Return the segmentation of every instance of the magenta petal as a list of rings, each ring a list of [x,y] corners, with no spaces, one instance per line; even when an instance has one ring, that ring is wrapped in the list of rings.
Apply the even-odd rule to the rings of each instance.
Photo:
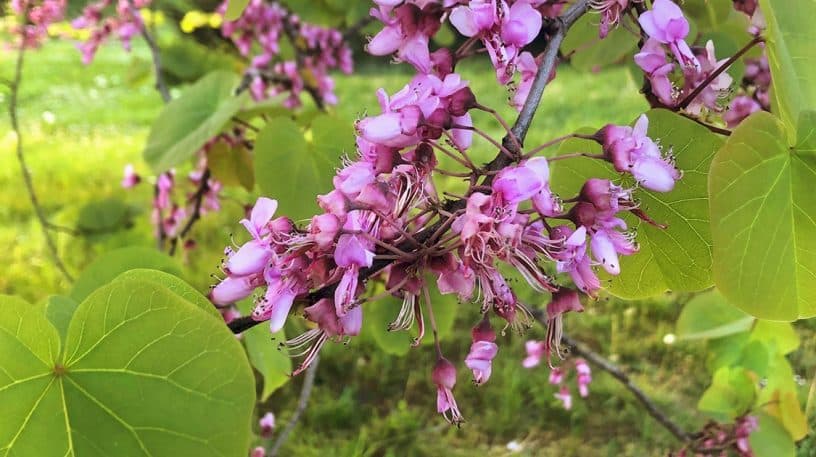
[[[472,37],[478,34],[480,31],[475,18],[473,11],[469,8],[465,6],[457,6],[450,14],[449,19],[452,25],[463,35],[467,37]]]
[[[357,127],[362,137],[369,141],[376,143],[383,143],[399,136],[402,132],[400,124],[401,116],[397,113],[385,113],[377,116],[365,118],[358,122]]]
[[[616,275],[620,274],[620,267],[617,253],[613,244],[606,232],[602,230],[595,233],[591,236],[590,244],[593,256],[609,274]]]
[[[295,295],[288,291],[283,293],[275,294],[272,297],[268,292],[266,298],[269,300],[276,300],[271,306],[269,318],[271,332],[276,332],[282,329],[285,323],[294,300],[294,296]]]
[[[395,25],[396,26],[386,26],[376,35],[370,40],[366,47],[366,51],[375,56],[381,56],[388,55],[398,50],[403,41],[404,37],[399,26]]]
[[[635,179],[644,187],[651,190],[659,192],[668,192],[672,190],[677,179],[679,179],[679,174],[673,166],[665,161],[654,157],[643,156],[637,159],[632,167],[631,172]]]
[[[227,260],[225,267],[227,272],[231,275],[243,276],[245,275],[262,272],[272,257],[273,253],[264,243],[253,239],[245,244]]]

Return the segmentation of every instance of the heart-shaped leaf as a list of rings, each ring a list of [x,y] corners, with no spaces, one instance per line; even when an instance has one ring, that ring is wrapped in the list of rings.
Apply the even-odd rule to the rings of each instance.
[[[235,96],[234,90],[238,85],[238,76],[228,71],[216,71],[210,73],[188,88],[183,94],[166,105],[153,123],[144,152],[144,159],[158,173],[164,172],[190,158],[209,140],[219,133],[230,119],[237,113],[248,98],[247,92]]]
[[[144,281],[121,279],[94,292],[77,309],[70,322],[63,351],[57,330],[48,322],[42,308],[5,300],[0,305],[0,399],[4,407],[0,428],[0,452],[4,455],[28,455],[41,457],[130,455],[135,456],[245,456],[250,442],[250,423],[254,402],[254,379],[240,345],[223,324],[164,287]]]
[[[711,227],[714,244],[714,278],[719,289],[730,302],[753,316],[770,320],[791,320],[816,316],[816,197],[812,190],[816,177],[816,154],[806,150],[792,149],[787,146],[785,125],[771,114],[760,112],[751,116],[738,126],[712,162],[709,179],[711,206]],[[809,141],[803,136],[798,143],[806,146]]]

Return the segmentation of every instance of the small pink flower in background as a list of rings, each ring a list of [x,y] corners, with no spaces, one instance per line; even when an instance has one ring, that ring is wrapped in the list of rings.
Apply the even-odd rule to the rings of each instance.
[[[569,312],[583,312],[584,309],[580,302],[579,294],[573,289],[563,288],[553,293],[552,298],[546,309],[547,315],[547,336],[545,340],[544,354],[547,358],[549,364],[552,369],[551,354],[554,353],[558,357],[563,359],[560,346],[563,329],[563,315]]]
[[[691,102],[685,109],[689,113],[693,115],[699,115],[704,107],[716,112],[723,111],[718,101],[728,96],[730,87],[733,81],[732,77],[725,72],[722,72],[707,85]],[[713,41],[709,40],[706,44],[704,52],[698,57],[701,64],[698,69],[687,69],[685,81],[684,94],[689,93],[706,80],[709,76],[729,59],[716,60],[714,45]]]
[[[561,401],[563,406],[565,410],[571,410],[572,406],[572,396],[570,390],[566,386],[562,386],[559,390],[554,396]]]
[[[734,128],[738,125],[751,114],[762,109],[761,105],[757,101],[750,97],[743,95],[734,98],[731,102],[727,111],[722,115],[726,123],[728,128]]]
[[[591,375],[591,370],[589,366],[585,360],[580,358],[575,360],[575,367],[577,375],[577,382],[580,396],[586,398],[589,393],[588,387],[592,380]]]
[[[259,423],[260,434],[262,438],[266,438],[267,439],[271,437],[275,427],[275,415],[271,412],[267,412],[260,418]]]
[[[559,367],[555,367],[551,369],[549,377],[548,382],[553,385],[559,385],[563,382],[565,375],[564,370]]]
[[[532,368],[540,364],[541,360],[546,354],[546,343],[543,341],[536,341],[530,340],[525,343],[525,349],[528,356],[523,360],[522,365],[526,368]]]
[[[124,169],[124,176],[121,184],[124,189],[129,189],[135,186],[141,182],[141,178],[135,171],[135,169],[132,164],[127,164]]]
[[[735,434],[737,439],[736,446],[742,457],[752,457],[753,454],[749,440],[750,434],[757,430],[759,426],[757,417],[749,415],[738,420]]]
[[[432,373],[432,379],[437,388],[437,410],[448,422],[459,425],[464,419],[457,405],[452,391],[456,383],[456,369],[452,363],[440,355]]]
[[[258,447],[253,448],[251,452],[250,453],[250,457],[265,457],[265,448],[261,446],[256,446]]]

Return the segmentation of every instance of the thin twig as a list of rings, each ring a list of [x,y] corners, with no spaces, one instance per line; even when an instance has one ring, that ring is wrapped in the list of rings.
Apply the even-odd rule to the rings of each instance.
[[[310,398],[319,362],[319,354],[313,360],[305,372],[303,384],[298,401],[297,408],[284,429],[281,432],[267,453],[267,457],[276,457],[280,449],[296,426],[300,418],[306,409]]]
[[[710,74],[690,93],[677,105],[676,109],[684,109],[715,79],[735,62],[752,47],[765,40],[761,36],[757,36],[749,42]]]
[[[558,49],[568,29],[588,10],[590,0],[579,0],[573,4],[558,18],[553,21],[552,27],[554,31],[544,51],[544,57],[527,99],[510,133],[504,137],[502,144],[519,158],[521,152],[509,135],[515,135],[518,142],[522,143],[530,126],[549,78],[548,78],[557,61]],[[500,170],[511,164],[513,160],[500,150],[495,157],[484,169],[486,176],[480,185],[489,187],[495,175],[488,172]],[[334,283],[309,293],[301,302],[312,304],[323,298],[332,297],[338,285]],[[393,260],[385,258],[373,260],[373,266],[360,270],[360,283],[392,264]],[[232,332],[238,334],[260,323],[248,317],[244,317],[231,321],[228,326]],[[445,223],[440,221],[415,235],[415,240],[421,244],[425,242]],[[466,200],[462,199],[447,200],[440,211],[452,213],[465,208]],[[414,252],[423,247],[416,248],[406,241],[396,247],[406,252]]]
[[[671,419],[665,412],[661,411],[651,398],[650,398],[630,379],[628,375],[610,361],[582,344],[563,334],[562,339],[562,343],[569,348],[572,354],[582,357],[597,367],[606,372],[621,383],[626,389],[630,391],[643,406],[649,415],[653,417],[656,421],[674,436],[682,442],[688,442],[692,440],[692,435]],[[544,323],[543,318],[543,314],[539,314],[537,317],[540,322]]]
[[[46,243],[56,267],[68,281],[73,281],[73,277],[67,270],[58,253],[57,246],[49,230],[50,224],[47,220],[38,199],[30,172],[24,155],[23,140],[20,129],[17,108],[22,75],[22,70],[24,63],[25,47],[23,31],[21,37],[14,73],[14,77],[10,85],[10,97],[8,110],[12,129],[16,136],[16,154],[29,198],[33,207]],[[27,8],[22,14],[23,22],[28,13]]]
[[[209,190],[209,183],[210,171],[208,167],[204,171],[200,179],[199,186],[194,194],[191,196],[190,200],[192,200],[194,205],[193,212],[178,235],[171,240],[169,253],[172,257],[175,254],[179,240],[185,238],[192,228],[196,221],[200,219],[202,203],[205,195]]]
[[[149,32],[144,21],[141,21],[141,34],[148,46],[152,57],[155,76],[155,88],[160,94],[165,103],[169,103],[172,98],[171,96],[163,74],[163,67],[161,61],[161,57],[157,43],[154,38]],[[135,15],[139,14],[138,10],[131,8],[131,14]]]

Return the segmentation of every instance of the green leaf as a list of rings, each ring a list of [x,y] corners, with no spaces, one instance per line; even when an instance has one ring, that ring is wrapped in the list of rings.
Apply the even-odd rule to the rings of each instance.
[[[334,174],[333,164],[337,162],[324,150],[317,150],[309,145],[299,127],[290,118],[278,117],[272,119],[258,134],[255,145],[255,181],[263,195],[278,200],[280,212],[296,220],[309,218],[318,212],[316,196],[331,190],[331,181]]]
[[[599,38],[598,17],[593,15],[585,15],[571,27],[561,46],[561,52],[565,55],[573,54],[570,60],[572,66],[584,71],[592,71],[619,62],[632,51],[636,48],[638,39],[622,26],[612,29],[604,40]]]
[[[751,334],[750,339],[760,341],[767,344],[774,344],[776,350],[783,354],[787,354],[797,349],[801,343],[798,335],[790,323],[758,320]]]
[[[685,0],[683,3],[683,9],[687,16],[693,18],[700,29],[708,30],[716,27],[727,19],[733,7],[731,3],[727,2],[707,0]]]
[[[812,0],[760,0],[760,5],[767,24],[766,36],[766,46],[773,83],[772,92],[774,111],[784,123],[790,139],[795,137],[793,133],[802,111],[816,109],[816,67],[813,63],[813,44],[816,40],[816,28],[813,27],[812,20],[816,15],[816,3]]]
[[[0,424],[0,450],[5,455],[28,455],[40,457],[130,455],[174,456],[179,455],[214,456],[245,456],[250,442],[250,424],[254,403],[254,381],[240,345],[224,325],[162,286],[134,280],[118,280],[94,292],[77,308],[69,325],[64,351],[60,356],[60,337],[39,307],[3,302],[0,307],[0,396],[4,409]]]
[[[293,370],[292,360],[286,348],[281,345],[287,339],[283,329],[275,333],[270,333],[268,325],[258,325],[242,333],[242,336],[248,357],[251,364],[263,376],[263,389],[259,401],[266,401],[272,393],[287,383]],[[242,300],[238,305],[238,309],[244,314],[250,314],[252,307],[252,300]]]
[[[808,425],[807,420],[801,408],[796,392],[790,391],[780,392],[779,405],[779,410],[781,419],[784,426],[791,435],[793,439],[798,441],[806,436],[808,432]]]
[[[225,14],[224,19],[228,21],[234,21],[239,18],[240,18],[243,12],[249,3],[249,0],[228,0],[227,8]]]
[[[730,302],[755,317],[772,320],[792,320],[816,315],[816,218],[816,195],[811,191],[816,175],[816,155],[789,149],[785,142],[785,126],[769,113],[760,112],[751,116],[738,126],[712,162],[709,179],[709,189],[711,204],[711,227],[714,244],[714,278],[719,289]]]
[[[247,91],[237,96],[232,93],[238,84],[238,76],[228,71],[216,71],[207,75],[188,88],[180,97],[173,100],[164,107],[152,126],[144,152],[144,159],[158,173],[163,172],[190,158],[209,140],[219,133],[229,121],[240,109],[248,97]]]
[[[53,295],[48,297],[45,306],[45,315],[47,319],[54,327],[58,331],[61,341],[64,343],[70,321],[79,304],[79,303],[70,297],[58,295]]]
[[[145,247],[126,247],[107,252],[96,259],[87,267],[77,279],[69,296],[78,302],[83,301],[91,292],[113,280],[118,275],[128,270],[139,268],[146,268],[160,270],[177,276],[181,276],[181,270],[174,260],[166,255],[154,249]]]
[[[349,155],[353,156],[355,152],[355,139],[353,126],[355,122],[337,116],[325,115],[316,116],[310,123],[311,143],[312,147],[319,157],[324,157],[332,163],[339,163],[342,156]]]
[[[374,341],[385,353],[398,356],[403,356],[409,352],[413,338],[407,331],[388,331],[388,325],[395,320],[400,310],[401,304],[401,300],[393,297],[388,297],[367,304],[365,305],[362,331],[360,336],[367,336],[373,338]]]
[[[712,384],[704,393],[698,403],[698,409],[705,412],[711,413],[719,417],[725,417],[732,419],[748,411],[753,403],[755,390],[751,379],[743,367],[722,367],[715,372]]]
[[[749,440],[752,451],[756,457],[794,457],[796,454],[796,449],[792,438],[782,425],[775,418],[763,413],[757,414],[759,424],[758,428],[750,435]]]
[[[254,184],[254,173],[252,156],[248,150],[243,146],[231,147],[224,141],[218,141],[208,150],[207,155],[208,165],[213,177],[226,186],[231,186],[240,185],[248,191],[252,191]]]
[[[766,375],[771,362],[769,350],[765,344],[760,341],[754,340],[748,342],[743,348],[739,358],[736,362],[736,365],[740,366],[754,373],[759,377],[763,377]]]
[[[611,294],[625,298],[643,298],[660,294],[669,289],[677,291],[696,291],[711,286],[711,241],[708,220],[708,204],[706,188],[706,175],[710,161],[722,143],[721,139],[700,125],[667,110],[658,109],[647,112],[650,123],[648,135],[676,156],[676,164],[685,173],[670,193],[660,193],[639,189],[634,196],[641,202],[641,208],[655,221],[669,226],[664,230],[643,222],[632,216],[623,216],[629,227],[637,231],[640,252],[621,258],[621,274],[615,277],[599,271]],[[566,199],[576,195],[585,181],[591,177],[615,179],[620,176],[605,162],[588,158],[574,158],[553,163],[552,186],[554,191]],[[559,149],[559,154],[574,152],[600,152],[600,146],[588,140],[565,141]]]
[[[130,209],[126,203],[119,199],[109,198],[99,201],[89,202],[81,208],[77,221],[77,229],[82,232],[83,231],[92,233],[97,232],[109,232],[126,227],[131,224]]]
[[[714,339],[746,331],[750,329],[754,321],[752,317],[727,303],[720,293],[715,290],[695,297],[686,304],[681,312],[676,325],[676,332],[679,339],[691,340],[696,339]]]
[[[153,269],[137,268],[125,272],[117,276],[113,281],[128,280],[134,280],[151,283],[165,288],[181,298],[195,305],[200,309],[222,322],[222,317],[210,300],[205,297],[192,286],[182,279],[166,272]]]

